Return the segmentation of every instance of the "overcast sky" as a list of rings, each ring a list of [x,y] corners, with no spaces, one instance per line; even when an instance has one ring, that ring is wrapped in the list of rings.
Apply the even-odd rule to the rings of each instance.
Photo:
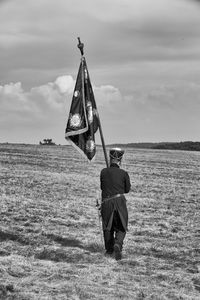
[[[66,144],[64,134],[75,82],[80,61],[80,53],[77,47],[77,38],[79,35],[84,43],[85,55],[92,83],[106,143],[121,142],[140,142],[183,141],[187,140],[200,141],[200,1],[195,0],[54,0],[0,0],[0,142],[14,142],[37,143],[45,138],[51,138],[57,143]]]

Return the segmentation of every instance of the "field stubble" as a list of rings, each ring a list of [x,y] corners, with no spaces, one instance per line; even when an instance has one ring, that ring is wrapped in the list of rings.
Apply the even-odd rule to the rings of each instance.
[[[1,202],[0,219],[0,299],[14,299],[18,300],[47,299],[131,299],[200,299],[200,231],[199,227],[200,207],[199,201],[200,189],[199,185],[200,175],[200,152],[194,152],[127,149],[123,167],[130,173],[132,189],[127,198],[129,213],[129,228],[124,245],[123,259],[119,262],[105,256],[100,234],[97,210],[95,206],[99,188],[99,172],[105,165],[101,148],[97,148],[97,156],[95,162],[90,164],[84,160],[69,146],[48,146],[0,144],[0,198]]]

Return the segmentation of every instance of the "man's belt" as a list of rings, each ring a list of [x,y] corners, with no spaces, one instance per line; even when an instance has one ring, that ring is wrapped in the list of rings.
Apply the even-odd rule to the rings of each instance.
[[[123,194],[115,194],[117,195],[113,195],[102,199],[102,202],[109,201],[109,200],[123,196]]]

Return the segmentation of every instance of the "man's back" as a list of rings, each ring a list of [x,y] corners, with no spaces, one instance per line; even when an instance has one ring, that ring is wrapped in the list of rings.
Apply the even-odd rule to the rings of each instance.
[[[121,194],[128,193],[130,189],[130,179],[128,174],[125,170],[118,168],[120,167],[116,164],[110,164],[112,165],[108,168],[104,168],[101,172],[100,178],[101,182],[102,196],[103,199],[109,197],[113,196],[117,194]]]

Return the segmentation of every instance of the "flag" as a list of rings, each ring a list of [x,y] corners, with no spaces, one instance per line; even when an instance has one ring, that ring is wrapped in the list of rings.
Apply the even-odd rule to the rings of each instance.
[[[95,134],[99,127],[99,119],[96,105],[93,91],[89,75],[85,58],[82,56],[80,65],[73,94],[69,115],[65,132],[65,138],[76,148],[85,156],[90,160],[92,160],[96,153]]]

